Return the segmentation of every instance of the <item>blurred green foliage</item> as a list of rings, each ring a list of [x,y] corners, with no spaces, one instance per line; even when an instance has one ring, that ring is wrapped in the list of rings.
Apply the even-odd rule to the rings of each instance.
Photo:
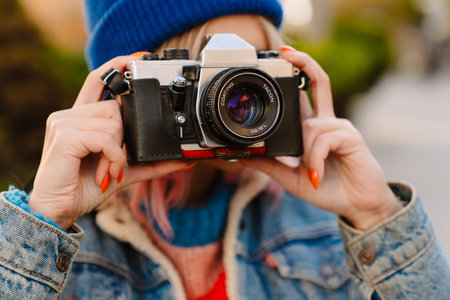
[[[86,67],[82,55],[77,56],[61,53],[50,47],[45,43],[34,25],[29,22],[17,1],[13,0],[0,0],[0,18],[2,22],[0,29],[0,100],[0,190],[6,189],[8,184],[23,185],[31,178],[37,168],[40,158],[44,135],[46,118],[52,112],[70,107],[74,101],[87,73]]]
[[[401,29],[406,26],[414,26],[420,23],[421,15],[415,8],[411,0],[342,0],[334,2],[337,6],[333,7],[335,15],[332,33],[321,39],[314,39],[290,37],[291,43],[294,47],[311,55],[325,70],[330,77],[333,93],[336,115],[340,117],[350,117],[349,110],[353,96],[368,90],[378,79],[381,75],[394,65],[397,57],[396,40]]]
[[[336,23],[332,34],[325,39],[316,42],[310,41],[294,41],[291,43],[294,47],[311,55],[325,69],[331,80],[333,94],[336,114],[342,117],[348,117],[348,109],[351,97],[357,93],[367,90],[386,69],[391,65],[394,55],[388,36],[382,27],[377,24],[363,20],[358,20],[338,19]]]

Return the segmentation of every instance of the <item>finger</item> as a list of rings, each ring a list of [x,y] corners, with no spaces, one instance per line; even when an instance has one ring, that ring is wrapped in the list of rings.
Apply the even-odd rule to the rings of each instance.
[[[121,114],[120,105],[118,101],[110,100],[112,101],[104,101],[93,103],[81,105],[68,109],[55,112],[50,115],[47,120],[47,128],[55,121],[63,119],[85,119],[94,117],[115,119],[121,122]]]
[[[119,102],[115,100],[110,100],[108,101],[104,101],[77,106],[73,108],[71,113],[73,113],[75,117],[83,118],[98,117],[108,118],[112,119],[121,120],[121,107]]]
[[[43,149],[43,158],[50,147],[56,143],[60,145],[67,145],[68,142],[79,143],[79,141],[73,140],[74,132],[80,131],[97,131],[109,134],[116,140],[118,144],[123,144],[123,133],[122,122],[118,104],[108,103],[110,104],[96,103],[82,106],[84,111],[77,111],[77,109],[69,109],[52,113],[47,119],[46,130]],[[89,114],[96,114],[111,119],[89,118]],[[88,106],[98,106],[98,108],[94,109]],[[62,138],[63,142],[59,142]]]
[[[327,132],[339,130],[341,127],[347,126],[345,120],[341,119],[331,118],[311,118],[302,122],[303,138],[303,147],[304,153],[303,151],[302,161],[304,161],[308,158],[312,148],[312,146],[319,135]]]
[[[96,184],[100,187],[102,183],[109,172],[111,164],[109,160],[107,159],[105,155],[101,154],[100,157],[96,171],[94,176]]]
[[[111,68],[121,70],[125,68],[126,64],[134,60],[137,60],[138,58],[134,56],[119,56],[107,62],[95,70],[91,72],[87,77],[85,82],[75,102],[74,106],[101,101],[103,99],[104,89],[104,83],[101,78],[102,75]]]
[[[123,168],[126,162],[126,158],[121,146],[117,142],[113,137],[109,135],[104,133],[92,132],[80,132],[76,134],[79,136],[74,138],[79,140],[83,149],[73,151],[72,155],[78,158],[82,158],[86,156],[90,153],[101,153],[110,164],[109,168],[109,172],[114,178],[118,177],[120,172]],[[106,168],[106,162],[102,162],[102,168]],[[101,174],[95,176],[102,177]],[[96,177],[97,184],[98,182]]]
[[[64,111],[59,111],[51,114],[47,120],[46,130],[43,153],[46,153],[49,146],[55,138],[67,137],[75,131],[94,131],[106,133],[112,136],[117,141],[118,145],[123,143],[123,130],[121,117],[118,111],[118,104],[112,105],[110,104],[101,106],[96,104],[92,104],[80,106],[80,108],[86,108],[89,106],[99,106],[98,109],[84,109],[85,111],[80,112],[75,109],[71,109]],[[94,114],[94,110],[100,116],[103,114],[106,118],[100,118],[86,116],[85,114]]]
[[[329,117],[334,116],[334,112],[331,89],[330,81],[328,76],[318,63],[307,54],[299,51],[282,51],[282,57],[289,61],[304,71],[308,76],[310,80],[310,89],[313,101],[314,115],[320,117]]]
[[[325,161],[333,147],[337,146],[333,144],[338,142],[336,141],[329,140],[338,137],[339,133],[338,132],[328,132],[330,133],[325,133],[321,135],[316,138],[314,143],[307,156],[303,156],[302,162],[307,169],[316,170],[318,174],[319,182],[321,181],[325,174]]]
[[[145,165],[130,165],[126,166],[123,177],[122,184],[123,186],[137,182],[158,178],[162,177],[174,172],[182,169],[192,164],[192,162],[184,161],[165,161],[161,162],[157,162]]]
[[[292,167],[285,164],[275,159],[269,158],[249,158],[251,159],[240,160],[240,162],[243,166],[253,168],[265,173],[277,181],[288,191],[293,194],[297,195],[301,195],[307,197],[308,193],[314,192],[314,191],[309,181],[306,169],[300,166],[296,167]]]
[[[352,147],[353,143],[350,141],[354,141],[354,134],[342,127],[341,129],[320,134],[315,140],[311,148],[309,153],[302,162],[310,169],[317,170],[319,177],[319,182],[325,175],[325,162],[328,156],[332,153],[341,157],[343,157],[351,153],[356,150]]]
[[[303,121],[314,116],[314,114],[313,110],[311,106],[310,100],[306,92],[302,90],[301,92],[300,90],[300,102],[301,116],[301,120]]]
[[[82,131],[97,132],[109,134],[111,136],[115,139],[117,143],[121,145],[123,141],[123,133],[122,122],[115,119],[95,118],[89,118],[85,119],[84,118],[80,119],[73,119],[61,120],[60,123],[65,123],[57,126],[62,127],[70,128],[71,130]]]
[[[259,158],[253,158],[241,160],[239,161],[243,166],[257,169],[267,174],[273,178],[277,180],[282,180],[282,178],[289,178],[295,175],[296,169],[289,166],[275,159],[258,157]]]

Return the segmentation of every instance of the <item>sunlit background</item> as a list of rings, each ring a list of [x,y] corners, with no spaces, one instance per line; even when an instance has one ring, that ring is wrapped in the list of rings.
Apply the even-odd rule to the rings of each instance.
[[[412,183],[420,194],[446,252],[450,258],[450,194],[447,190],[450,184],[450,0],[284,0],[285,16],[282,32],[287,42],[300,50],[307,52],[317,60],[329,74],[332,82],[337,116],[350,118],[361,132],[385,171],[388,180],[402,180]],[[52,111],[70,108],[87,73],[82,50],[86,39],[82,17],[82,0],[0,0],[0,187],[2,191],[12,184],[21,187],[32,177],[39,163],[46,118]]]

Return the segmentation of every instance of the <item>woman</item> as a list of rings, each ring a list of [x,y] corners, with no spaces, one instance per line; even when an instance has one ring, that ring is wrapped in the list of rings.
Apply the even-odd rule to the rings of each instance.
[[[128,166],[122,145],[123,133],[119,98],[115,101],[102,101],[105,88],[100,78],[109,68],[122,69],[136,56],[116,56],[147,49],[158,51],[171,47],[189,47],[193,57],[197,56],[203,35],[224,32],[236,33],[259,50],[277,48],[281,43],[274,27],[281,21],[281,8],[276,0],[252,1],[166,1],[162,3],[142,1],[97,1],[86,1],[86,15],[91,36],[87,49],[88,63],[92,69],[72,109],[53,113],[48,120],[42,158],[30,197],[13,188],[1,196],[2,293],[7,297],[25,296],[94,299],[136,298],[191,299],[345,299],[445,298],[450,290],[450,271],[415,191],[405,184],[386,184],[381,170],[365,145],[363,139],[350,123],[334,116],[330,84],[327,75],[311,57],[286,46],[279,47],[283,57],[304,71],[309,76],[313,108],[305,93],[300,98],[304,151],[300,164],[290,165],[274,159],[256,158],[242,160],[238,163],[210,160],[195,163],[188,161],[169,161],[140,166]]]

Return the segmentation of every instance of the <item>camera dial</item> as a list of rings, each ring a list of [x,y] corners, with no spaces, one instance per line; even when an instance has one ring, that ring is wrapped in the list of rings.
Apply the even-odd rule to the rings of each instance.
[[[150,53],[148,54],[144,54],[142,57],[143,60],[159,60],[159,57],[157,53]]]
[[[179,111],[183,109],[184,108],[186,92],[186,88],[187,82],[186,78],[182,77],[183,76],[179,76],[175,78],[174,78],[171,86],[170,87],[170,91],[171,97],[172,107],[175,111]]]
[[[172,60],[176,59],[180,60],[185,60],[189,59],[189,53],[188,49],[180,48],[170,48],[164,50],[164,59],[167,60]]]

